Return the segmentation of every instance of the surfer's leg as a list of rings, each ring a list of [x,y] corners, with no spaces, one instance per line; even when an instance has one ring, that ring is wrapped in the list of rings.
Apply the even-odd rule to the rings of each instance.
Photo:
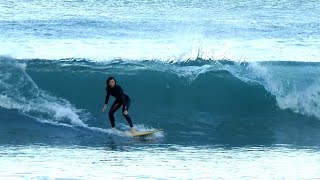
[[[112,105],[109,111],[109,118],[111,125],[112,128],[116,127],[115,126],[115,121],[114,114],[121,106],[121,104],[119,102],[115,101]]]
[[[125,115],[124,113],[123,115],[129,124],[132,129],[133,126],[132,121],[130,116],[128,115],[130,114]],[[130,98],[127,98],[126,101],[127,110],[129,110],[129,107],[131,102]],[[123,113],[125,109],[123,105],[122,108],[122,113]]]
[[[129,114],[123,116],[125,117],[125,118],[129,124],[132,129],[133,126],[132,121],[130,116],[129,115]]]

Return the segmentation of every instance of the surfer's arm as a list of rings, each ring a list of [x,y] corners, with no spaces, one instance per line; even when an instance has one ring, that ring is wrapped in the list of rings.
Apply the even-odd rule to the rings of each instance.
[[[107,105],[110,95],[109,91],[108,90],[105,98],[105,103],[102,109],[102,112],[106,112],[105,111],[107,107]]]
[[[109,91],[108,90],[105,98],[105,105],[107,105],[110,95]]]

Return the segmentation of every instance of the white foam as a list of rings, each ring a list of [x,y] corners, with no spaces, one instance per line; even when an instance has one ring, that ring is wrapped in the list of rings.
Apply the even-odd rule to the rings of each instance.
[[[257,83],[263,85],[267,91],[274,95],[275,95],[278,105],[282,109],[290,109],[295,112],[298,113],[319,118],[320,118],[320,81],[316,79],[318,75],[316,67],[311,70],[303,67],[295,67],[295,69],[287,69],[290,67],[286,67],[286,69],[275,69],[274,65],[269,67],[261,65],[257,62],[251,62],[246,68],[238,66],[232,67],[227,68],[227,70],[237,77],[245,82],[252,83]],[[304,71],[313,71],[308,73]]]
[[[6,109],[23,109],[21,108],[24,107],[19,104],[15,102],[9,97],[6,95],[0,95],[0,107],[2,107]]]
[[[285,44],[281,43],[276,39],[236,40],[228,40],[230,39],[221,40],[199,39],[200,43],[193,41],[186,41],[177,37],[177,39],[173,39],[168,42],[164,39],[160,40],[132,39],[120,39],[116,40],[108,39],[38,39],[27,40],[15,39],[11,40],[5,39],[0,42],[0,55],[9,55],[15,58],[22,59],[41,59],[56,60],[68,58],[81,58],[88,59],[99,62],[104,61],[109,61],[117,59],[130,60],[148,60],[171,61],[177,61],[194,60],[198,58],[209,60],[217,60],[226,59],[234,61],[298,61],[319,62],[320,52],[318,43],[311,44],[307,46],[296,46],[292,44]]]
[[[312,85],[304,89],[305,90],[297,91],[295,90],[291,92],[284,96],[277,96],[277,100],[279,105],[282,109],[291,109],[296,112],[299,113],[306,115],[311,115],[320,118],[320,81],[316,82]]]

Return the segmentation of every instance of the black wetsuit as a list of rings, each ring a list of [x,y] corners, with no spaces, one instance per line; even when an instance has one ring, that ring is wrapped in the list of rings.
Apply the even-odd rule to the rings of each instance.
[[[115,121],[114,114],[123,104],[122,108],[122,112],[124,112],[124,110],[128,110],[130,105],[131,100],[130,100],[129,96],[124,93],[121,87],[122,86],[116,85],[112,88],[111,88],[107,86],[106,89],[107,93],[105,99],[105,104],[107,104],[110,96],[111,95],[116,98],[109,111],[109,117],[111,124],[111,128],[115,127]],[[125,118],[131,127],[133,127],[133,125],[130,117],[128,113],[127,115],[124,115]]]

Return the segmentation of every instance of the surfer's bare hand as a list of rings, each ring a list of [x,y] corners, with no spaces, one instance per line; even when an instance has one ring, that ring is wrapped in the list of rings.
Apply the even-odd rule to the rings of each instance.
[[[106,103],[102,109],[102,112],[105,112],[107,107]]]
[[[124,110],[123,114],[126,115],[128,115],[128,111],[126,110]]]

